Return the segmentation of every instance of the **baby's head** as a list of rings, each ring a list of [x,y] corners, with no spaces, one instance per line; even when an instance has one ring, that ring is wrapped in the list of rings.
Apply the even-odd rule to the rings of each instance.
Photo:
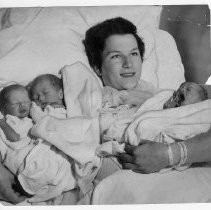
[[[30,84],[29,90],[31,99],[39,106],[43,109],[48,105],[63,105],[63,84],[61,79],[56,76],[52,74],[44,74],[35,78]]]
[[[177,91],[175,91],[172,97],[164,104],[163,108],[165,109],[169,108],[173,108],[195,103],[200,102],[204,100],[208,99],[207,91],[200,85],[196,83],[190,82],[185,82],[181,84]]]
[[[11,85],[4,88],[2,90],[0,93],[0,110],[4,116],[8,114],[21,118],[28,117],[29,115],[31,103],[27,90],[24,86],[17,84],[13,84],[15,85]]]

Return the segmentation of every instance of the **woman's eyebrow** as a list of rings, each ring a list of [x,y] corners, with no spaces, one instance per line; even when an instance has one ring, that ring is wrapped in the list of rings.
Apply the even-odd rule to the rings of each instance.
[[[114,53],[121,53],[121,51],[115,50],[111,50],[107,52],[106,52],[105,56],[107,56]],[[134,47],[136,48],[132,48],[130,51],[130,52],[134,51],[139,50],[138,47]]]
[[[105,54],[107,56],[114,53],[120,53],[120,51],[115,50],[111,51],[113,50],[109,51]]]
[[[134,47],[136,48],[131,49],[131,53],[133,51],[139,50],[138,47]]]

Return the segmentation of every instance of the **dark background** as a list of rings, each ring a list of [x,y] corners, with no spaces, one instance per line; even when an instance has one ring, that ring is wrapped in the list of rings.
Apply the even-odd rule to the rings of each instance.
[[[177,44],[178,49],[180,53],[185,70],[185,77],[187,81],[191,81],[199,83],[204,83],[211,74],[211,53],[210,30],[210,11],[208,5],[167,5],[163,7],[161,15],[159,28],[168,31],[174,38]]]

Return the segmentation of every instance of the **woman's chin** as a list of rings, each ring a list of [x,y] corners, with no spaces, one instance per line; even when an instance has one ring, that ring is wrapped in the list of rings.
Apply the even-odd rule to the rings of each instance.
[[[138,82],[137,78],[133,77],[132,78],[128,78],[123,81],[122,82],[122,86],[124,90],[128,90],[133,89],[137,86]]]
[[[127,90],[134,89],[137,85],[137,83],[133,82],[135,83],[126,83],[122,86],[122,90]]]

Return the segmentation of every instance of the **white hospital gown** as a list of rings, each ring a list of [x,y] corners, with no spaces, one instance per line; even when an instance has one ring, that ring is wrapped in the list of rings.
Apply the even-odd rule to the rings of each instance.
[[[130,93],[126,90],[119,91],[111,87],[107,86],[103,89],[102,109],[100,111],[100,125],[101,133],[106,142],[106,140],[110,140],[106,138],[108,137],[109,138],[113,135],[106,135],[106,133],[115,122],[122,120],[129,120],[132,115],[137,111],[138,107],[133,106],[123,103],[125,102],[121,99],[127,99],[125,98],[130,97]],[[143,80],[140,80],[140,85],[134,90],[146,91],[152,92],[153,96],[156,92],[155,87],[150,83]],[[113,130],[113,132],[117,132],[119,133],[114,135],[115,137],[119,136],[119,139],[115,139],[118,141],[121,141],[121,137],[123,134],[125,129],[126,124],[124,124],[123,127],[119,127],[118,129]]]
[[[100,111],[100,123],[101,139],[103,144],[98,147],[96,153],[100,156],[107,156],[107,154],[115,154],[119,152],[124,152],[124,144],[120,145],[119,143],[124,142],[123,137],[126,129],[128,125],[132,120],[134,115],[139,107],[125,104],[122,98],[127,99],[125,98],[130,97],[130,93],[126,90],[119,91],[111,87],[107,86],[103,89],[102,109]],[[157,91],[154,86],[150,83],[140,79],[140,85],[134,89],[136,90],[145,91],[149,91],[154,95]],[[118,123],[122,121],[124,123]],[[110,143],[104,143],[108,141]]]

